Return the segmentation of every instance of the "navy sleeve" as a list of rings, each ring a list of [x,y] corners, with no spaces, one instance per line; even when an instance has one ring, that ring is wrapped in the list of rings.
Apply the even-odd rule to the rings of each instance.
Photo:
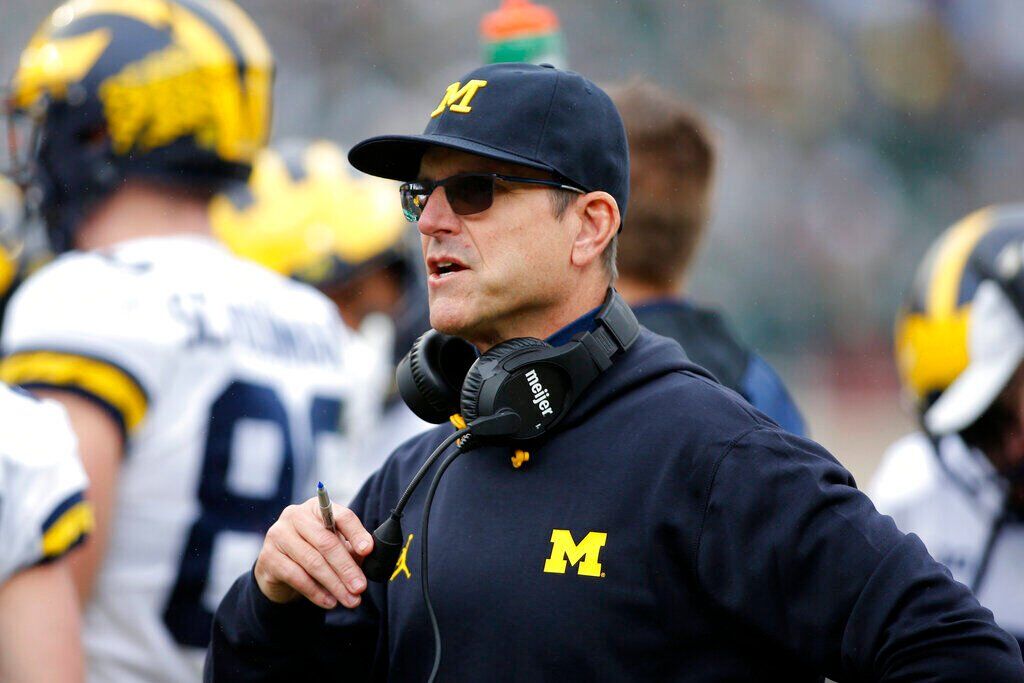
[[[1015,640],[995,625],[991,613],[982,607],[965,586],[954,581],[946,569],[930,557],[918,537],[901,533],[890,518],[877,513],[868,498],[857,489],[850,474],[816,443],[773,429],[757,428],[737,439],[719,458],[714,468],[694,558],[696,577],[715,605],[730,615],[732,620],[835,680],[906,681],[1024,681],[1024,663]]]
[[[354,610],[339,607],[329,613],[304,598],[285,604],[274,603],[264,596],[251,571],[238,579],[222,600],[214,616],[210,646],[207,652],[204,677],[205,682],[234,681],[280,681],[316,677],[310,672],[328,665],[346,673],[346,680],[368,680],[375,666],[380,627],[376,603],[383,589],[371,582],[359,607]],[[364,514],[369,500],[379,491],[381,475],[379,471],[367,481],[349,506],[367,524]]]
[[[315,659],[325,612],[303,598],[287,604],[273,603],[263,595],[251,571],[239,578],[224,597],[215,615],[210,646],[207,652],[204,676],[205,682],[234,681],[276,681],[293,679]]]
[[[748,363],[740,382],[740,392],[753,406],[779,424],[783,429],[799,436],[806,436],[806,425],[800,412],[781,379],[772,367],[761,357],[751,352]]]

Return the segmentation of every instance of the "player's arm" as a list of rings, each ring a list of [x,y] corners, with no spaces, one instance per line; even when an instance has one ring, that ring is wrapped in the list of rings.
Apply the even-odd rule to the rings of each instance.
[[[0,681],[51,681],[55,683],[81,681],[83,677],[79,610],[74,587],[66,560],[60,560],[26,569],[16,574],[0,586]]]
[[[773,429],[756,429],[730,446],[718,458],[705,504],[695,564],[698,580],[717,605],[793,660],[837,680],[1024,681],[1024,666],[1017,643],[994,623],[992,615],[928,553],[918,538],[901,534],[891,519],[876,512],[869,499],[855,488],[852,477],[817,444]]]
[[[65,408],[78,441],[79,455],[90,483],[87,497],[93,509],[95,524],[89,542],[69,558],[71,571],[78,595],[83,605],[90,598],[95,579],[109,540],[115,499],[117,478],[123,453],[123,438],[121,428],[109,412],[90,399],[60,389],[38,389],[33,392],[44,398],[50,398],[61,403]]]
[[[66,559],[81,548],[94,523],[91,511],[83,495],[86,483],[65,415],[54,406],[23,398],[25,410],[9,400],[14,395],[6,391],[4,436],[9,438],[2,465],[6,475],[3,511],[0,515],[0,535],[3,539],[0,564],[5,565],[4,580],[0,581],[0,681],[74,681],[82,678],[78,601]]]
[[[66,409],[78,441],[79,454],[92,484],[87,494],[93,505],[97,523],[89,546],[73,561],[73,570],[81,598],[87,600],[109,538],[118,471],[127,438],[142,428],[149,408],[149,394],[145,387],[154,385],[166,370],[166,356],[149,326],[125,311],[145,312],[153,307],[141,298],[137,272],[96,254],[73,254],[62,257],[29,278],[14,297],[5,319],[2,338],[3,357],[0,361],[0,379],[61,403]]]

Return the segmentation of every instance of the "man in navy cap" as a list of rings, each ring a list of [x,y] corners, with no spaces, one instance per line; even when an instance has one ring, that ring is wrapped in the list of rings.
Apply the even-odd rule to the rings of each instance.
[[[325,660],[347,678],[397,681],[560,680],[753,680],[775,675],[787,680],[1021,680],[1024,670],[1018,646],[964,588],[929,556],[916,536],[905,536],[856,489],[850,475],[819,445],[785,432],[686,360],[678,344],[639,328],[614,291],[614,245],[627,201],[629,170],[625,133],[617,111],[605,93],[578,74],[541,66],[502,64],[480,68],[447,87],[423,135],[374,137],[354,147],[349,160],[363,171],[402,181],[402,205],[422,234],[433,328],[468,341],[482,354],[477,366],[544,350],[545,355],[585,347],[595,366],[576,366],[594,379],[564,403],[549,399],[559,388],[526,374],[521,390],[536,393],[538,429],[550,403],[559,413],[527,452],[499,439],[429,469],[435,477],[428,562],[423,564],[425,486],[407,496],[398,564],[369,587],[362,570],[387,543],[371,537],[420,468],[454,432],[444,425],[411,440],[394,452],[346,509],[335,505],[336,534],[324,528],[315,499],[287,508],[270,531],[253,571],[237,580],[217,612],[207,670],[208,680],[294,680]],[[485,375],[474,366],[462,388],[461,408],[471,426],[487,424]],[[433,374],[417,367],[417,381]],[[421,580],[433,598],[426,604]]]

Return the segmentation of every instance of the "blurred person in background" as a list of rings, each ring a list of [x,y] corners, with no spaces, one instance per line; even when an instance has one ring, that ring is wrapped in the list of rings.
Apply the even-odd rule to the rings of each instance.
[[[804,420],[779,376],[768,363],[733,334],[720,312],[694,304],[686,295],[687,279],[708,224],[715,167],[715,149],[703,121],[672,93],[650,82],[638,80],[608,90],[621,114],[627,133],[631,153],[629,227],[618,236],[618,276],[617,287],[645,327],[679,342],[691,360],[710,371],[724,385],[738,392],[750,403],[793,434],[804,435]]]
[[[236,253],[292,278],[316,287],[333,301],[344,321],[361,334],[345,346],[353,370],[360,378],[359,404],[346,411],[349,448],[330,475],[334,498],[347,501],[393,449],[410,437],[431,426],[414,415],[396,395],[394,368],[420,334],[430,326],[418,241],[394,199],[395,183],[364,175],[356,176],[338,146],[326,140],[307,141],[289,140],[259,152],[249,182],[230,189],[212,200],[210,212],[214,233]]]
[[[919,534],[933,556],[948,567],[956,579],[972,588],[981,602],[992,610],[998,623],[1024,644],[1024,364],[1024,204],[996,206],[974,213],[947,230],[934,244],[918,267],[912,287],[896,322],[895,352],[902,385],[915,404],[921,429],[890,446],[869,488],[878,510],[892,516],[903,531]]]
[[[84,680],[78,601],[65,556],[85,539],[93,524],[91,509],[83,496],[87,481],[76,451],[76,441],[64,409],[52,401],[41,401],[0,383],[0,681],[69,683]]]
[[[238,573],[252,566],[265,534],[284,504],[307,497],[316,485],[317,450],[337,441],[346,388],[340,342],[347,333],[331,303],[315,291],[234,256],[209,233],[208,202],[218,190],[248,177],[254,155],[266,144],[271,119],[272,55],[257,26],[230,0],[135,0],[131,3],[72,0],[55,9],[30,40],[10,85],[11,144],[34,142],[11,152],[16,177],[38,201],[53,249],[62,255],[29,278],[11,301],[3,332],[0,377],[64,404],[75,432],[97,522],[90,542],[70,558],[78,595],[85,606],[83,633],[89,681],[198,681],[215,605]]]

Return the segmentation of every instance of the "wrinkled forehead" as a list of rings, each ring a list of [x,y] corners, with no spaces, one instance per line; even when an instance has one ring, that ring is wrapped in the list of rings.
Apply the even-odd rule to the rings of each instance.
[[[430,147],[421,158],[418,180],[439,180],[460,173],[498,173],[506,175],[542,179],[552,178],[552,173],[530,167],[497,160],[457,150],[440,147]]]

